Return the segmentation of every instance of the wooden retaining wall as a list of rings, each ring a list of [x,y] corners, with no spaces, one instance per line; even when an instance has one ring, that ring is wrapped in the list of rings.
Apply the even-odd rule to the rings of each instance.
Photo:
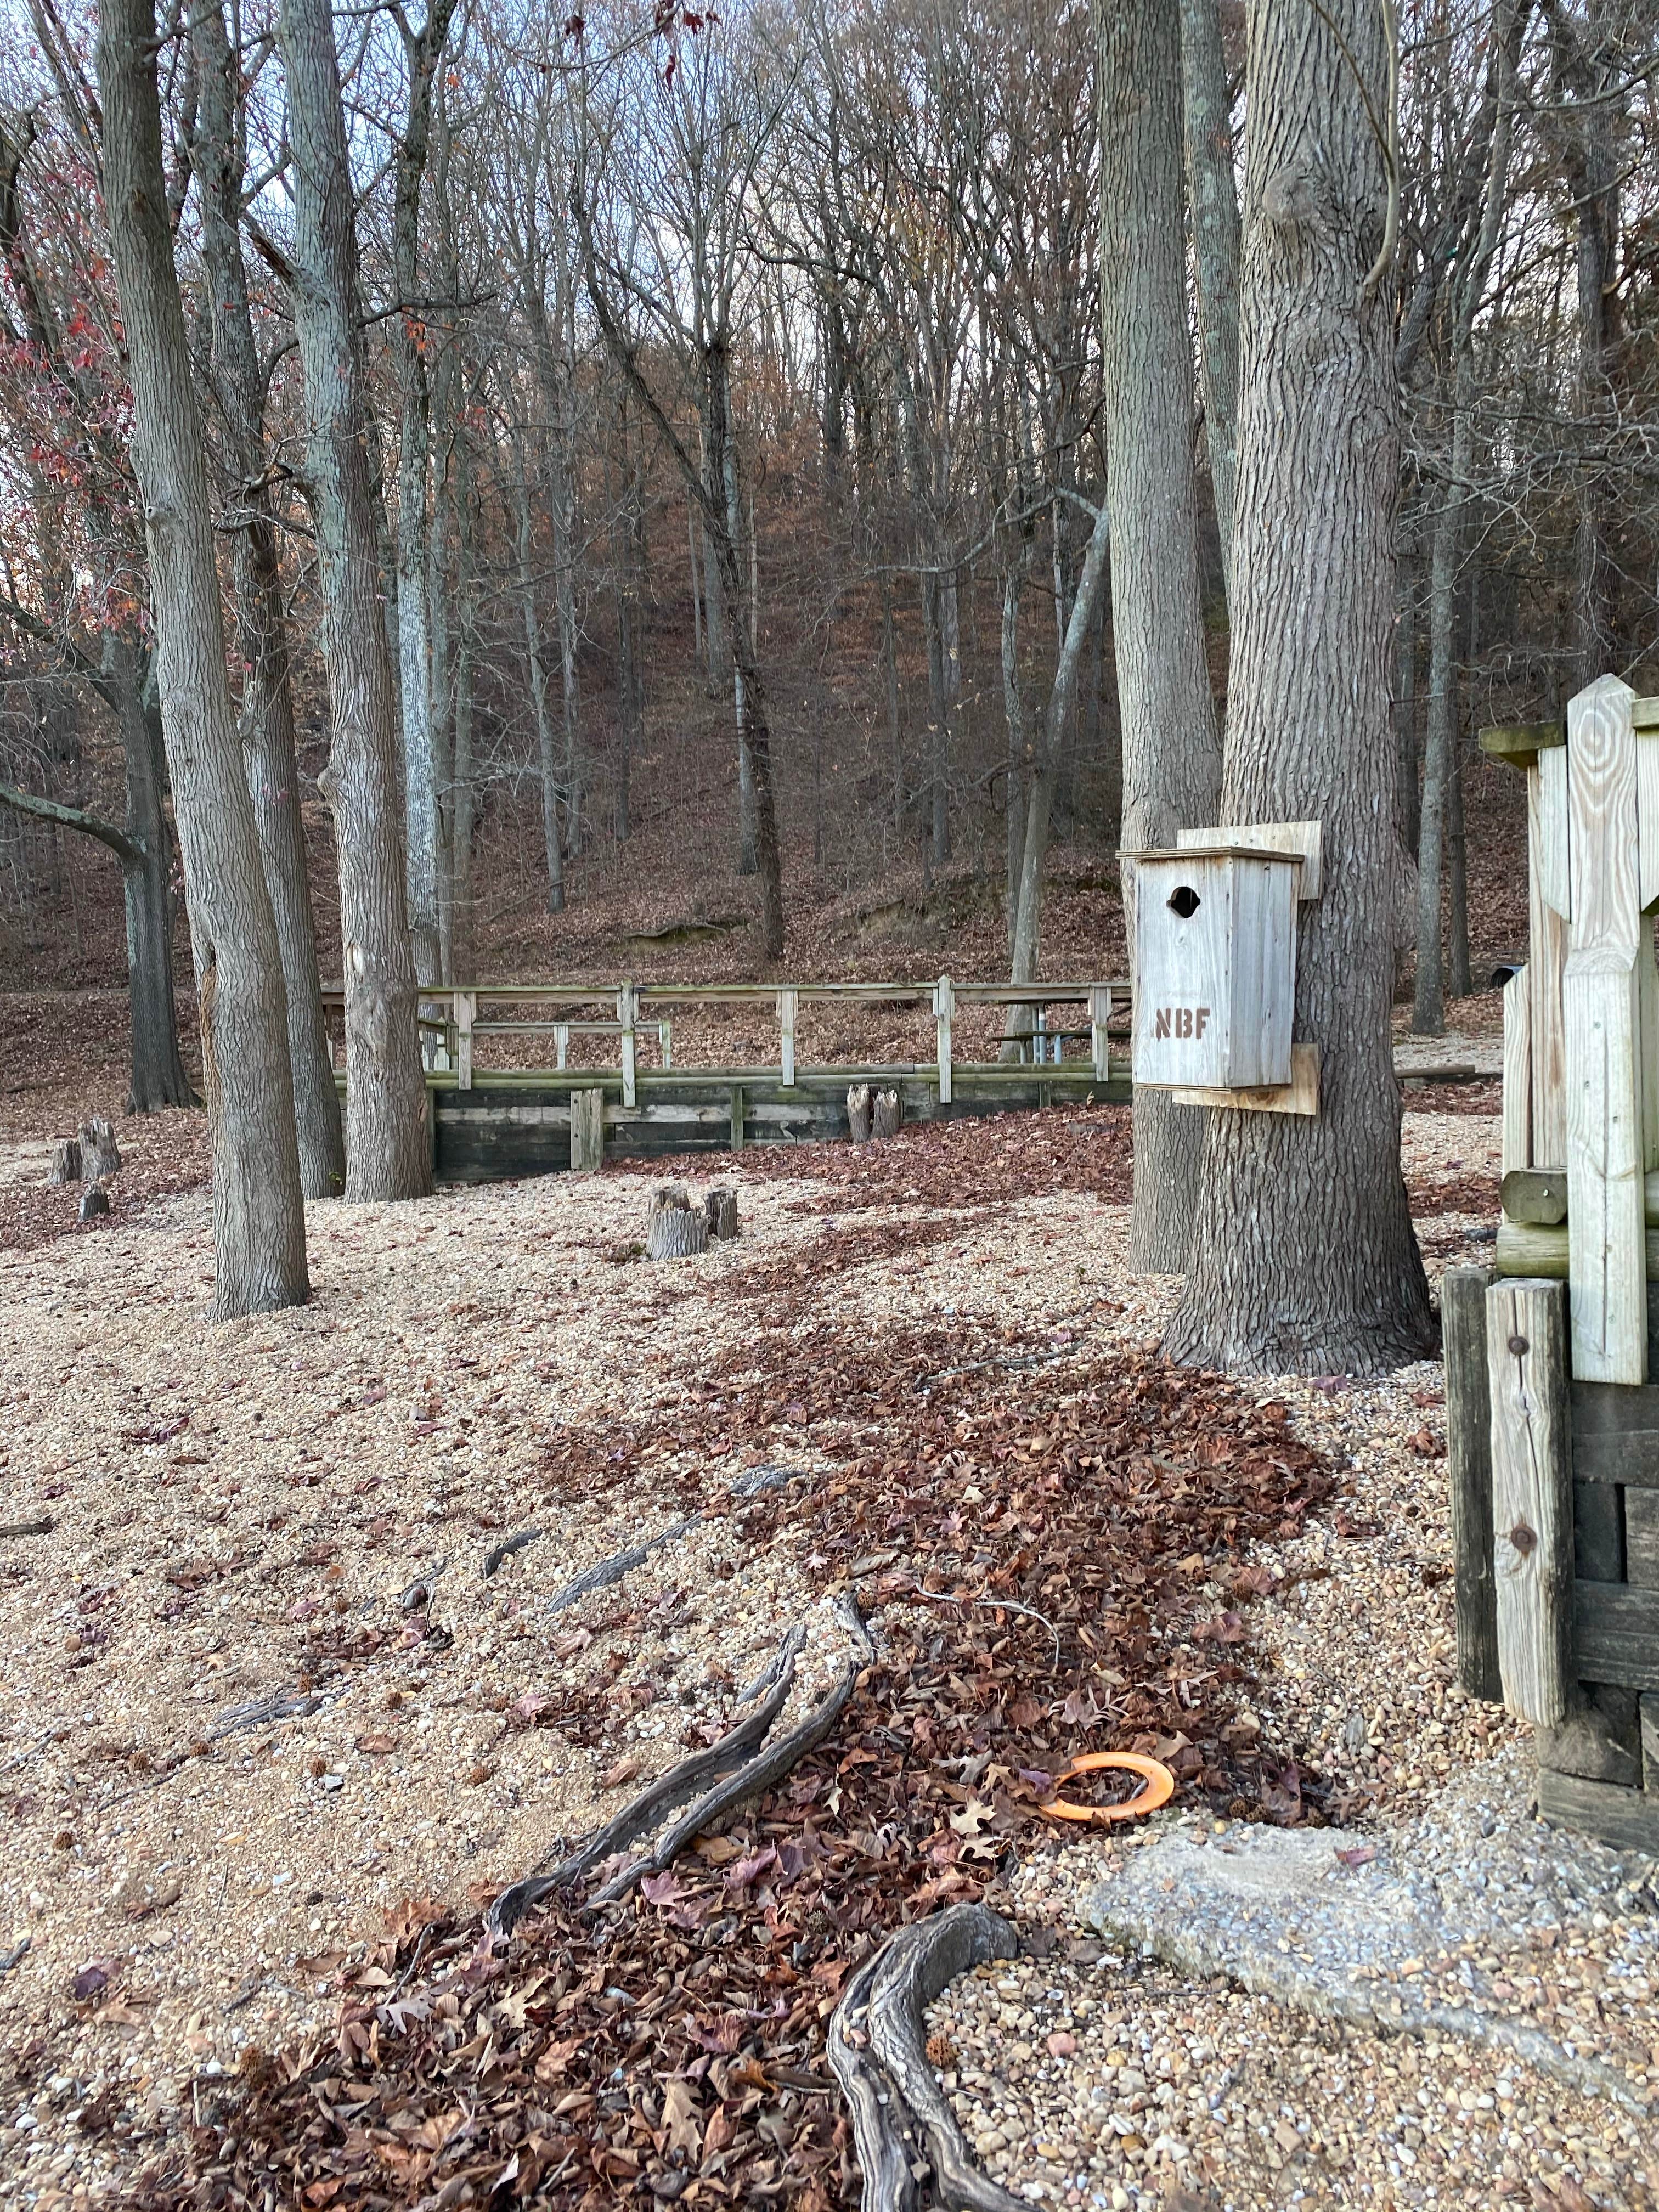
[[[1126,1069],[1099,1081],[1087,1061],[1045,1065],[954,1064],[951,1097],[942,1103],[934,1066],[797,1069],[793,1083],[786,1085],[778,1068],[637,1071],[635,1103],[627,1105],[620,1073],[476,1075],[466,1090],[443,1075],[428,1079],[434,1111],[434,1171],[440,1182],[476,1183],[562,1171],[570,1168],[572,1092],[597,1090],[602,1093],[605,1157],[646,1158],[703,1151],[728,1152],[755,1144],[805,1144],[848,1136],[846,1092],[854,1082],[899,1090],[905,1121],[927,1121],[1071,1103],[1128,1103],[1132,1091]]]

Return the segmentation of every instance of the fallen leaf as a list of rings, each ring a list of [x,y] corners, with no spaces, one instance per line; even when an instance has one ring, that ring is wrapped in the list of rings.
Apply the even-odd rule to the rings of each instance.
[[[639,1774],[641,1761],[632,1755],[623,1755],[600,1776],[599,1784],[600,1788],[607,1790],[617,1788],[634,1779]]]

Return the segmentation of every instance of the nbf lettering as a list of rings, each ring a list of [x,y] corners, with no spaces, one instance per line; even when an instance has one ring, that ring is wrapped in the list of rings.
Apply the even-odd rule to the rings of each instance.
[[[1182,1006],[1173,1007],[1158,1007],[1155,1014],[1155,1039],[1160,1040],[1173,1036],[1181,1040],[1202,1039],[1211,1012],[1207,1006],[1193,1007]]]

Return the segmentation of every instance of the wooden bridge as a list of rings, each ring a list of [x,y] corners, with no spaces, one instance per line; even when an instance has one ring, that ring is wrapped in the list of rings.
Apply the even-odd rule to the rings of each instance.
[[[1108,1024],[1129,1015],[1127,982],[977,983],[943,977],[926,982],[652,984],[465,984],[422,989],[421,1019],[431,1102],[435,1174],[444,1182],[483,1182],[554,1171],[571,1165],[572,1093],[599,1091],[605,1154],[637,1158],[770,1143],[801,1143],[848,1136],[847,1090],[857,1083],[899,1091],[903,1120],[925,1121],[1095,1098],[1126,1103],[1131,1096],[1127,1052],[1115,1063],[1109,1053]],[[926,1061],[807,1065],[796,1049],[799,1012],[811,1005],[924,1014],[933,1021],[935,1054]],[[778,1037],[776,1063],[755,1066],[675,1063],[675,1022],[708,1010],[758,1012],[769,1006]],[[953,1022],[960,1008],[1030,1008],[1016,1060],[963,1060],[953,1053]],[[554,1064],[504,1069],[483,1064],[481,1042],[513,1035],[551,1042]],[[614,1041],[614,1065],[570,1065],[572,1048],[592,1037]],[[331,1014],[343,1005],[337,988],[324,994]]]

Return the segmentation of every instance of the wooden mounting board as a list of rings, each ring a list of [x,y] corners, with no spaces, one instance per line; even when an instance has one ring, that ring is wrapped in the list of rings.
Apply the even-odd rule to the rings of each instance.
[[[1289,1085],[1238,1090],[1188,1086],[1170,1089],[1169,1095],[1177,1103],[1313,1117],[1320,1111],[1320,1054],[1317,1044],[1296,1042],[1291,1047],[1292,1079]]]

